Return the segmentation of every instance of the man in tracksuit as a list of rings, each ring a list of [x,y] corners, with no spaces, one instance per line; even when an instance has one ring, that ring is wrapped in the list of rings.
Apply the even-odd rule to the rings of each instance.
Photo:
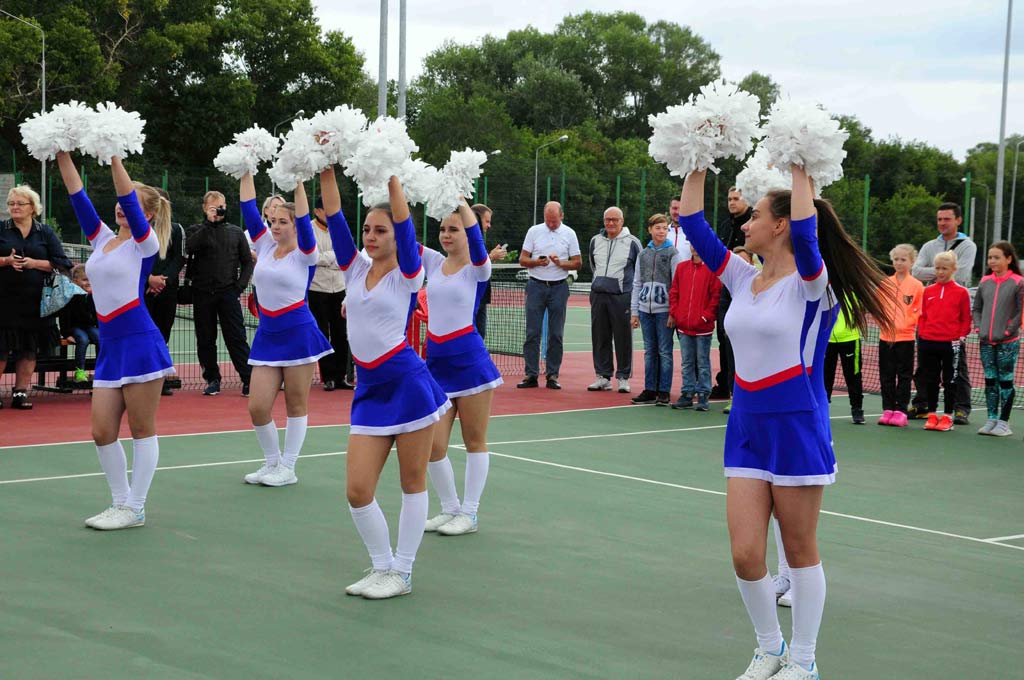
[[[643,244],[624,226],[624,216],[619,207],[608,207],[604,214],[604,229],[590,240],[588,255],[593,276],[590,295],[593,362],[597,380],[587,387],[589,391],[607,391],[612,389],[611,380],[613,373],[617,379],[618,392],[627,394],[630,390],[629,380],[632,373],[632,332],[630,326],[630,303],[636,260]],[[613,364],[613,343],[615,360]]]

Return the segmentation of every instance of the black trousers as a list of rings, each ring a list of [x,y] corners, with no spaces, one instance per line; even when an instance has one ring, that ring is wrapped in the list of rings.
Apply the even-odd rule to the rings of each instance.
[[[591,313],[592,351],[595,374],[610,380],[613,375],[619,379],[629,379],[632,374],[632,332],[630,324],[630,294],[590,293]]]
[[[848,392],[851,409],[863,409],[863,395],[860,360],[860,339],[852,341],[842,342],[829,342],[826,349],[824,372],[825,387],[830,403],[834,384],[837,363],[841,362],[842,369]]]
[[[899,411],[906,413],[911,394],[911,384],[914,371],[914,360],[915,344],[913,340],[891,342],[880,341],[878,345],[880,384],[884,410]]]
[[[144,299],[151,317],[164,338],[165,343],[169,343],[170,334],[174,323],[177,306],[177,288],[166,287],[159,295],[146,295]]]
[[[322,381],[332,380],[338,383],[349,376],[349,348],[346,319],[341,316],[341,307],[345,296],[345,292],[331,293],[312,291],[308,291],[308,304],[320,330],[328,340],[334,350],[333,354],[326,355],[319,360],[320,377]]]
[[[244,384],[249,384],[252,367],[248,366],[249,350],[238,292],[232,290],[216,293],[194,290],[193,309],[198,358],[203,370],[203,378],[208,382],[222,380],[217,353],[217,329],[219,324],[233,365]]]
[[[954,411],[962,411],[965,415],[969,415],[972,409],[970,376],[969,375],[965,347],[958,354],[958,361],[956,369],[956,378],[953,390],[954,406]],[[913,380],[916,392],[913,398],[913,406],[917,409],[923,411],[927,409],[930,401],[926,386],[927,382],[922,372],[919,345],[918,366],[914,374]],[[934,412],[933,408],[927,412]]]
[[[953,415],[956,404],[956,382],[959,360],[963,354],[958,343],[930,341],[918,339],[918,368],[923,380],[924,391],[927,396],[926,405],[929,413],[935,413],[937,409],[940,380],[944,391],[944,413]]]
[[[732,394],[734,385],[735,373],[735,361],[732,346],[724,327],[724,312],[720,306],[718,320],[716,324],[716,336],[718,341],[719,355],[719,370],[715,377],[715,391],[724,397]]]
[[[482,338],[486,339],[487,319],[487,304],[481,302],[479,305],[477,310],[474,324],[478,333]]]

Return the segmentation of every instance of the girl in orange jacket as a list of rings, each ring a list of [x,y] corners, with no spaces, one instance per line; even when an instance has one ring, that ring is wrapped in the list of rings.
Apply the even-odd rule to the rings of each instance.
[[[879,368],[883,407],[883,413],[877,424],[901,427],[907,426],[907,415],[914,364],[915,337],[922,304],[923,284],[909,273],[918,253],[912,244],[898,244],[889,252],[895,273],[884,282],[889,288],[891,307],[889,317],[893,325],[893,332],[881,331],[879,342]]]

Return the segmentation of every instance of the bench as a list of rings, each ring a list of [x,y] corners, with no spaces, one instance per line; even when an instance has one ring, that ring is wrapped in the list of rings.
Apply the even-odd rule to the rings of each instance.
[[[76,369],[76,365],[73,353],[68,350],[72,345],[66,338],[62,338],[57,356],[37,357],[36,366],[36,383],[30,387],[35,390],[68,394],[80,390],[88,391],[92,390],[92,380],[78,383],[73,380],[73,375]],[[166,386],[176,390],[181,388],[181,378],[170,377],[165,380]],[[90,371],[95,369],[96,357],[91,357],[86,360],[85,370]],[[14,374],[16,362],[8,360],[4,372]],[[48,385],[46,381],[46,373],[56,373],[57,377],[53,385]]]

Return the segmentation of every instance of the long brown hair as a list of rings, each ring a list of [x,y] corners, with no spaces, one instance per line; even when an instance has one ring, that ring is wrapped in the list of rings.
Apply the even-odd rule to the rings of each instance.
[[[989,245],[989,250],[996,248],[1002,251],[1005,257],[1009,258],[1010,262],[1007,269],[1018,275],[1022,275],[1018,257],[1013,245],[1007,241],[999,241]],[[991,268],[988,268],[988,273],[992,274]]]
[[[866,334],[869,314],[887,332],[892,332],[892,323],[888,313],[893,293],[885,283],[886,276],[869,256],[856,244],[843,227],[830,202],[823,199],[814,199],[817,216],[817,233],[819,249],[828,273],[830,287],[848,327],[856,327]],[[766,193],[772,217],[790,219],[791,192],[787,190],[776,190]]]

